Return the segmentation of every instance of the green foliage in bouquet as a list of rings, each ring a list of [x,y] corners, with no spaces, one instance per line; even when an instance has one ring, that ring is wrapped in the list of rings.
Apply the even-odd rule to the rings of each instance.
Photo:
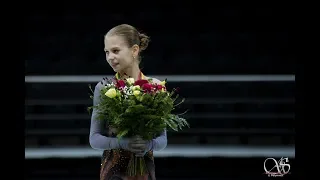
[[[184,102],[184,98],[178,103],[176,102],[179,96],[174,88],[171,92],[167,91],[165,85],[167,81],[165,80],[158,84],[153,83],[152,79],[146,80],[139,80],[135,81],[131,78],[124,80],[117,80],[113,81],[107,80],[100,90],[100,101],[97,105],[89,107],[89,111],[95,108],[97,112],[97,120],[107,121],[110,126],[117,129],[117,138],[139,136],[146,140],[151,140],[165,130],[169,130],[178,131],[189,125],[185,119],[180,116],[184,114],[174,114],[173,110],[182,103]],[[133,175],[139,172],[144,172],[145,168],[143,170],[131,165],[130,167],[129,174]],[[138,161],[141,165],[142,158],[137,160],[134,160],[134,162]],[[146,167],[143,164],[139,167]],[[93,98],[92,94],[90,97]]]
[[[162,82],[163,85],[152,83],[152,80],[139,80],[134,83],[130,83],[126,80],[118,80],[115,82],[109,81],[101,88],[100,97],[100,102],[98,105],[89,107],[89,110],[95,107],[98,113],[97,120],[106,120],[110,126],[116,128],[118,133],[116,137],[131,137],[137,135],[147,140],[151,140],[165,129],[177,131],[182,130],[184,126],[189,126],[188,122],[180,116],[184,114],[173,114],[172,112],[175,108],[177,106],[184,102],[183,98],[178,104],[176,102],[179,96],[174,88],[171,92],[166,91],[164,85],[166,81]],[[142,81],[142,85],[138,84]]]

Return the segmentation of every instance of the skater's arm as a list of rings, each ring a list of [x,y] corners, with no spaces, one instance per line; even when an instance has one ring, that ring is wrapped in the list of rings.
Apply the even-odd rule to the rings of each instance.
[[[104,150],[116,149],[121,148],[126,149],[128,145],[128,143],[126,139],[121,139],[119,142],[118,138],[108,137],[101,134],[106,127],[102,121],[96,119],[97,115],[98,114],[96,109],[94,107],[91,118],[90,132],[89,141],[90,145],[93,149]],[[95,106],[99,103],[100,99],[100,91],[102,86],[103,86],[101,82],[99,82],[95,87],[94,92],[93,105]]]
[[[167,145],[167,134],[166,130],[162,132],[161,135],[154,139],[148,142],[147,147],[148,145],[148,150],[159,151],[163,150]]]

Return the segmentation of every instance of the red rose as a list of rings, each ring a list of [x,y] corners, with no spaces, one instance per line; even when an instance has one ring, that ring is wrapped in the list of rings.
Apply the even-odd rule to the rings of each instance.
[[[157,90],[157,84],[152,84],[152,88],[153,90]]]
[[[142,87],[142,85],[150,83],[147,81],[149,80],[145,80],[141,79],[143,80],[138,80],[133,84],[136,85],[140,85],[138,86]]]
[[[156,88],[158,90],[162,90],[164,87],[161,85],[157,85]]]
[[[145,92],[151,92],[151,91],[153,87],[151,84],[144,84],[143,83],[142,88]]]
[[[124,88],[125,86],[125,81],[123,80],[118,80],[116,83],[116,87],[119,88]]]

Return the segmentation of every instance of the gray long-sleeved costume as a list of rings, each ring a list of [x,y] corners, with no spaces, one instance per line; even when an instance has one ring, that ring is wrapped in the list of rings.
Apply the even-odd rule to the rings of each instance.
[[[92,148],[100,150],[106,150],[122,148],[123,149],[128,149],[128,140],[124,138],[119,141],[117,138],[104,136],[102,132],[103,132],[106,127],[105,127],[104,123],[99,120],[96,119],[97,112],[96,112],[95,108],[92,113],[91,121],[90,132],[89,142]],[[167,146],[167,135],[165,130],[160,136],[148,142],[148,150],[159,151],[163,149]],[[99,103],[100,99],[100,91],[102,87],[102,82],[100,82],[95,86],[93,104],[96,105]]]

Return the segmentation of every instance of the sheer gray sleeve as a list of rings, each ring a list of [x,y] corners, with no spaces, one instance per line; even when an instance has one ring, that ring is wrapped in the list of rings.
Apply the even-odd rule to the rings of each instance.
[[[121,148],[126,148],[127,144],[126,140],[121,140],[120,142],[117,138],[109,137],[102,135],[103,130],[106,128],[101,120],[97,120],[96,118],[97,114],[97,110],[93,109],[93,110],[91,118],[90,132],[89,141],[90,145],[93,149],[104,150],[114,149]],[[100,92],[102,85],[103,84],[99,83],[95,86],[94,92],[93,105],[97,105],[99,103],[100,99]]]
[[[151,150],[156,151],[160,151],[164,149],[167,145],[167,134],[166,130],[162,132],[161,135],[156,138],[152,140],[148,143],[148,149]]]

